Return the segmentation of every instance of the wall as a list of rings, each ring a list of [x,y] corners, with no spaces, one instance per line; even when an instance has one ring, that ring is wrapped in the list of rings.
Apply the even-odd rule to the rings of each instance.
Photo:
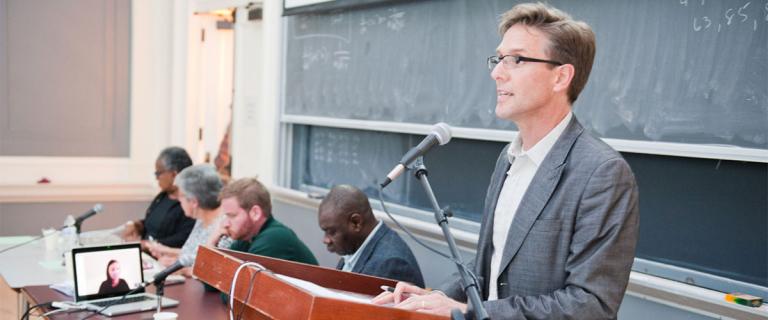
[[[131,2],[130,59],[130,139],[129,156],[109,158],[105,157],[0,157],[0,236],[22,234],[38,234],[41,227],[59,225],[66,214],[80,214],[98,202],[104,203],[105,212],[84,224],[85,230],[95,227],[110,227],[143,214],[148,203],[157,192],[156,183],[153,176],[155,158],[162,148],[171,144],[181,144],[184,138],[171,138],[180,112],[171,108],[174,94],[173,77],[175,65],[173,60],[175,37],[172,26],[175,10],[183,10],[180,2],[135,0]],[[43,176],[52,182],[46,184],[36,184]]]
[[[36,203],[0,203],[0,236],[39,235],[42,228],[55,228],[62,225],[67,215],[71,215],[75,218],[93,207],[95,203],[89,202],[38,202]],[[85,221],[82,226],[82,231],[86,231],[113,228],[127,221],[143,218],[150,201],[103,201],[102,204],[104,208],[102,212]]]

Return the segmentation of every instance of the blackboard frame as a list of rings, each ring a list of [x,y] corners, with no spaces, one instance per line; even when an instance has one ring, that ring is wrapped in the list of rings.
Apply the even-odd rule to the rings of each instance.
[[[358,9],[391,3],[411,1],[420,1],[418,0],[335,0],[325,1],[321,0],[316,3],[306,5],[290,6],[286,4],[287,0],[283,0],[283,16],[313,13],[322,13],[344,9]]]
[[[667,142],[628,140],[608,138],[600,138],[619,152],[626,152],[707,159],[732,160],[764,163],[768,163],[768,150],[730,146],[691,144]],[[433,125],[418,124],[410,123],[344,119],[324,117],[293,115],[282,113],[280,117],[281,122],[288,123],[352,129],[375,130],[385,132],[396,132],[427,135],[431,130]],[[493,141],[510,141],[517,135],[517,131],[509,130],[479,129],[475,128],[452,127],[453,137]]]

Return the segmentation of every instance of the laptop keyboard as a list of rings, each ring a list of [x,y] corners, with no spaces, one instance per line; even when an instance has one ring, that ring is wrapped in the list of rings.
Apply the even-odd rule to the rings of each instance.
[[[101,307],[104,307],[111,304],[125,304],[129,303],[140,302],[150,300],[156,300],[155,298],[149,297],[145,295],[141,295],[137,296],[130,296],[126,298],[118,303],[114,302],[119,300],[121,299],[107,300],[105,301],[91,302],[91,304]]]

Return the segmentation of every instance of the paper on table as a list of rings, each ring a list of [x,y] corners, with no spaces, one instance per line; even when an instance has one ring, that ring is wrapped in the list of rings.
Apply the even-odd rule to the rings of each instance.
[[[331,290],[308,281],[303,280],[279,274],[274,274],[280,279],[300,288],[310,292],[315,295],[325,297],[332,298],[366,304],[371,304],[370,299],[364,298],[359,297],[344,293]]]
[[[71,280],[69,280],[64,282],[52,284],[49,286],[50,288],[60,292],[68,296],[74,296],[74,282]]]

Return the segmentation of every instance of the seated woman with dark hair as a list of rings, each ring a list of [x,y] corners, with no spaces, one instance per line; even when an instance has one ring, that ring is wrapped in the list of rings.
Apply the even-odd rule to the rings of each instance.
[[[195,220],[185,216],[178,200],[178,189],[173,183],[176,175],[184,169],[192,165],[192,160],[184,149],[177,147],[168,147],[161,152],[155,163],[155,176],[161,191],[151,203],[147,210],[145,218],[141,220],[126,222],[122,237],[128,241],[141,240],[154,240],[166,246],[178,248],[183,245],[195,224]],[[148,245],[146,241],[142,241],[142,247],[146,249]]]
[[[114,260],[110,260],[107,265],[106,272],[106,280],[101,283],[98,293],[99,294],[120,293],[129,291],[130,289],[126,281],[120,278],[120,265],[118,261]]]

